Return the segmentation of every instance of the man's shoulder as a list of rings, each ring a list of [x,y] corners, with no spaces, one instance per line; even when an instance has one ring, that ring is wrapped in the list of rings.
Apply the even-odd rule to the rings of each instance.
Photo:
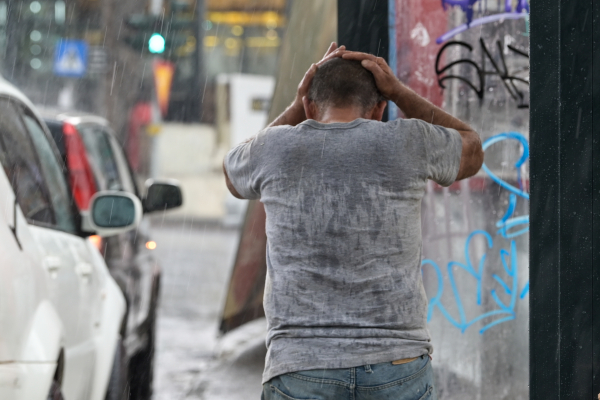
[[[297,126],[287,125],[279,125],[275,126],[270,126],[266,127],[258,133],[260,134],[258,135],[267,135],[278,134],[288,132],[290,132],[298,129],[298,127]]]

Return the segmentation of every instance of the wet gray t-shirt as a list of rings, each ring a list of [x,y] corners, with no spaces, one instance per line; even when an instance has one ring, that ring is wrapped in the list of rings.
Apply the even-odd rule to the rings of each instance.
[[[460,134],[456,131],[413,119],[400,119],[385,123],[362,119],[350,122],[323,124],[310,119],[296,126],[280,126],[265,129],[254,138],[230,151],[224,160],[227,173],[235,189],[246,199],[260,199],[266,209],[267,257],[267,274],[264,297],[264,308],[268,323],[267,352],[263,383],[280,374],[302,370],[351,367],[413,357],[433,352],[426,324],[427,300],[421,277],[421,202],[428,178],[446,187],[455,181],[459,168],[462,146]]]

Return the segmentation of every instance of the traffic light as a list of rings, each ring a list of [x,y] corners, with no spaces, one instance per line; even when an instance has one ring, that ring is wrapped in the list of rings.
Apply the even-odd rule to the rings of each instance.
[[[161,34],[157,33],[153,33],[148,41],[148,48],[150,52],[151,53],[156,54],[160,54],[164,52],[166,43],[165,39]]]
[[[165,21],[160,17],[140,14],[133,14],[126,18],[125,22],[130,29],[128,32],[121,36],[121,40],[137,51],[148,52],[152,54],[162,54],[169,58],[173,54],[177,54],[176,50],[188,44],[191,35],[195,40],[196,23],[192,20],[175,18]]]

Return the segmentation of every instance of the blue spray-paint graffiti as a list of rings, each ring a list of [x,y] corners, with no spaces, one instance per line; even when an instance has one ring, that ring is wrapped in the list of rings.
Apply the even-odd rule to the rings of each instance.
[[[476,305],[482,306],[483,282],[487,252],[483,254],[478,263],[473,265],[469,251],[472,240],[476,237],[483,237],[488,250],[494,249],[494,241],[491,235],[483,230],[475,230],[468,236],[464,247],[465,263],[450,261],[447,265],[447,272],[453,296],[459,316],[455,319],[441,302],[444,291],[444,281],[442,271],[436,262],[430,259],[425,259],[421,262],[423,268],[427,265],[432,267],[437,277],[437,293],[429,300],[428,315],[427,320],[431,321],[435,307],[453,325],[464,333],[472,325],[483,320],[485,324],[480,330],[481,334],[496,325],[515,319],[515,309],[517,301],[524,298],[529,293],[529,281],[519,290],[518,282],[519,270],[515,237],[528,233],[529,227],[529,216],[514,216],[518,196],[529,201],[529,196],[524,187],[521,177],[521,171],[522,167],[529,157],[529,145],[527,139],[519,133],[515,132],[500,133],[485,141],[483,145],[484,151],[494,144],[507,140],[516,140],[521,143],[523,150],[522,155],[516,163],[518,188],[496,176],[484,163],[482,168],[494,182],[510,192],[508,207],[503,217],[496,222],[497,234],[506,239],[510,239],[509,250],[501,248],[498,253],[504,270],[508,278],[507,282],[497,274],[491,275],[509,298],[508,302],[502,301],[494,288],[489,293],[497,308],[469,319],[466,314],[462,297],[457,288],[455,274],[455,266],[465,271],[476,280]]]
[[[528,33],[529,9],[529,4],[528,0],[517,0],[517,4],[514,8],[511,0],[505,0],[504,13],[495,14],[489,15],[473,20],[474,6],[479,0],[442,0],[442,5],[445,11],[450,6],[459,6],[465,13],[468,22],[449,31],[436,39],[436,43],[439,44],[446,42],[458,34],[478,26],[498,21],[503,21],[509,19],[518,19],[525,18],[527,26],[526,28]]]
[[[479,0],[442,0],[442,6],[446,11],[449,6],[459,6],[466,15],[467,19],[467,25],[471,24],[473,20],[473,16],[475,3],[480,2],[480,12],[482,2]],[[515,7],[513,7],[513,0],[505,0],[505,4],[504,11],[507,13],[514,13],[512,12],[520,13],[524,11],[529,12],[529,4],[528,0],[517,0],[517,3]]]

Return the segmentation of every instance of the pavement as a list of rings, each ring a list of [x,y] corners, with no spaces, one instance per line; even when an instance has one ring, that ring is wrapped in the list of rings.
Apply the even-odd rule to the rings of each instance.
[[[162,267],[161,296],[157,322],[157,335],[154,382],[154,400],[176,400],[259,399],[261,391],[261,377],[266,352],[264,341],[266,334],[266,321],[262,319],[249,323],[222,337],[218,331],[218,325],[228,283],[239,239],[238,229],[224,229],[215,224],[182,220],[177,222],[155,221],[152,228],[152,238],[157,244],[155,255]]]

